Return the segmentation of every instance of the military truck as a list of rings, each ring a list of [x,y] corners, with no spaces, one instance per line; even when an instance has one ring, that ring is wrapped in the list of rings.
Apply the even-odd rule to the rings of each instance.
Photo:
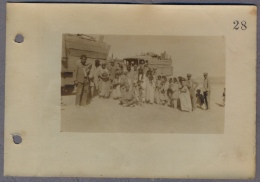
[[[61,64],[62,62],[61,73],[61,89],[62,95],[67,94],[72,94],[72,93],[74,89],[75,73],[77,64],[80,62],[80,56],[84,54],[85,55],[87,56],[87,63],[95,64],[94,63],[96,59],[98,59],[102,61],[102,60],[106,60],[108,56],[110,48],[110,45],[106,44],[103,40],[104,40],[104,36],[98,36],[98,37],[81,34],[63,34],[62,41],[62,57]]]
[[[141,54],[141,55],[129,57],[124,58],[124,62],[131,65],[132,64],[136,64],[138,65],[142,63],[148,63],[149,67],[153,68],[151,69],[156,69],[156,71],[158,75],[167,76],[171,76],[173,75],[173,71],[172,60],[170,56],[169,57],[165,51],[159,55],[152,52],[144,53]]]

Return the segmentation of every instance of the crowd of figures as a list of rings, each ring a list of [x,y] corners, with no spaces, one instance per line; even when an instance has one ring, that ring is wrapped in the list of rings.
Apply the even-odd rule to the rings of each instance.
[[[191,112],[197,108],[197,106],[206,110],[210,109],[210,102],[211,84],[207,73],[204,73],[203,89],[197,89],[198,83],[192,79],[192,74],[187,74],[187,78],[181,77],[169,77],[158,75],[157,74],[155,69],[150,68],[147,62],[139,65],[126,63],[122,64],[118,63],[117,64],[112,60],[109,65],[99,60],[95,60],[95,65],[90,64],[86,64],[87,57],[84,55],[81,56],[81,62],[77,65],[75,86],[77,86],[76,95],[76,107],[84,106],[88,103],[90,103],[93,97],[98,96],[102,99],[107,99],[111,97],[114,99],[118,99],[120,105],[127,107],[138,105],[143,106],[144,103],[166,105],[175,109],[179,108],[183,111]]]

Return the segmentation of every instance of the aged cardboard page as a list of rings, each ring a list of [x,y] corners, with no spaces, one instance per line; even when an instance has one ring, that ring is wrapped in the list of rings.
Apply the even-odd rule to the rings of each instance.
[[[256,69],[256,18],[257,11],[255,6],[211,6],[131,5],[71,4],[9,3],[7,6],[5,106],[5,137],[4,176],[109,177],[150,178],[186,178],[243,179],[254,178],[255,174]],[[16,134],[22,137],[21,144],[15,144],[12,137]],[[24,42],[18,43],[13,40],[18,33],[24,37]]]

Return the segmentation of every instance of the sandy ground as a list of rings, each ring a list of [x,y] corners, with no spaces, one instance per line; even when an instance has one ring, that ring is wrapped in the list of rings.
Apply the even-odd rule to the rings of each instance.
[[[216,84],[212,85],[211,100],[211,110],[208,111],[198,108],[193,112],[183,112],[179,110],[175,110],[167,106],[144,104],[144,106],[126,107],[119,106],[119,100],[107,99],[102,99],[95,97],[91,103],[85,107],[76,108],[74,104],[75,100],[75,96],[62,96],[63,103],[61,107],[61,132],[84,132],[107,133],[188,133],[209,134],[224,133],[224,108],[222,105],[221,107],[224,84]]]

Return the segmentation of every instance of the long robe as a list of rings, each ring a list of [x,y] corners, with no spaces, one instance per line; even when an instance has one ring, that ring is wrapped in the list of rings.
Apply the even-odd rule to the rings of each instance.
[[[99,90],[99,86],[100,84],[99,85],[100,79],[99,78],[99,74],[101,67],[102,66],[95,67],[97,66],[93,66],[93,72],[94,80],[95,88],[98,92]]]
[[[182,86],[184,87],[180,88],[180,92],[179,99],[180,97],[181,110],[191,112],[192,110],[191,100],[189,90],[187,87],[188,86]]]
[[[180,95],[179,91],[179,87],[180,87],[179,83],[175,82],[176,83],[173,83],[171,88],[173,92],[172,97],[172,99],[177,100],[179,99],[179,93]]]
[[[101,90],[99,95],[105,97],[109,97],[110,91],[110,83],[109,78],[102,78],[102,76],[105,72],[108,76],[109,74],[109,72],[107,68],[103,69],[103,68],[100,69],[101,83]]]
[[[160,102],[160,93],[161,81],[163,80],[158,80],[157,78],[155,86],[155,99],[158,105]]]
[[[162,80],[160,84],[159,88],[160,86],[159,91],[159,98],[161,102],[163,102],[167,100],[167,91],[168,87],[167,82],[163,81]]]
[[[149,101],[150,103],[154,103],[154,102],[155,96],[154,98],[155,92],[155,84],[154,80],[149,80],[149,78],[147,78],[146,87],[146,101]]]
[[[140,77],[141,85],[141,87],[139,91],[139,94],[142,102],[144,102],[146,97],[146,81],[145,77]]]
[[[191,99],[192,103],[193,110],[194,109],[196,109],[196,102],[197,98],[196,100],[195,88],[194,85],[198,85],[198,83],[192,79],[188,80],[187,81],[187,86],[189,89]]]

